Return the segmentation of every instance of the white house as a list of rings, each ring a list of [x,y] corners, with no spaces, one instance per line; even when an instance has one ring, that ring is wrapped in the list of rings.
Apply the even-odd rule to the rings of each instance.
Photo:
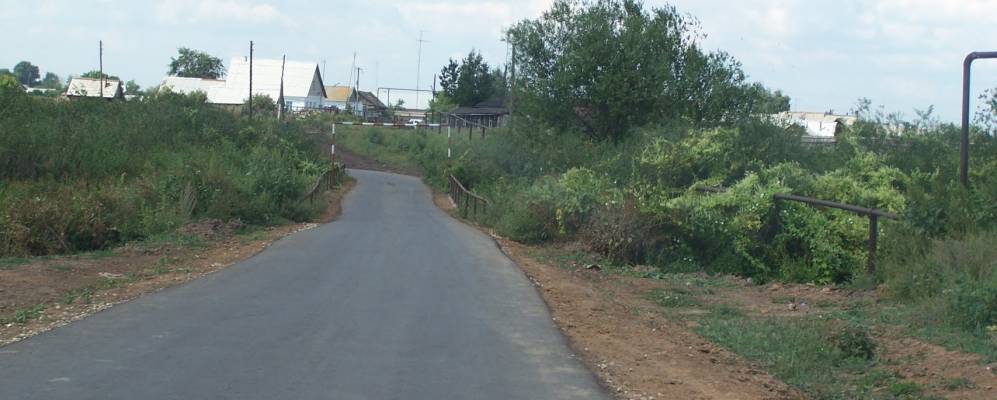
[[[326,95],[318,63],[287,61],[283,73],[283,100],[288,110],[296,110],[321,107]],[[250,77],[248,60],[243,58],[233,58],[230,64],[224,86],[210,90],[208,94],[208,102],[218,104],[244,104],[248,98]],[[281,98],[281,76],[282,60],[268,59],[253,59],[253,95],[267,95],[276,102]]]
[[[165,77],[161,86],[180,93],[206,92],[208,103],[223,105],[244,105],[249,96],[250,71],[248,58],[233,58],[228,67],[228,73],[224,80],[216,80],[195,78]],[[283,68],[283,100],[288,110],[297,110],[322,107],[326,94],[319,68],[317,63],[287,61]],[[282,60],[266,59],[253,59],[252,85],[253,95],[267,95],[276,102],[281,99],[282,73]]]
[[[818,138],[834,138],[839,129],[845,126],[851,126],[857,119],[855,116],[839,115],[821,112],[811,112],[790,111],[772,115],[771,116],[774,122],[783,125],[798,125],[806,129],[807,136]]]
[[[67,86],[66,96],[70,98],[102,98],[110,100],[120,99],[124,100],[124,86],[119,80],[88,78],[78,78],[72,78]]]

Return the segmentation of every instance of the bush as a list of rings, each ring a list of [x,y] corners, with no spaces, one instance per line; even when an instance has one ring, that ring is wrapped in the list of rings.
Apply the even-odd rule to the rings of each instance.
[[[125,102],[57,101],[10,92],[0,92],[0,175],[0,256],[39,255],[101,249],[119,242],[173,231],[191,220],[203,218],[239,219],[264,225],[288,218],[306,218],[297,201],[321,171],[316,165],[324,151],[318,144],[321,138],[304,132],[301,123],[284,124],[260,118],[252,122],[204,102],[203,96],[186,96],[163,91],[142,100]]]
[[[642,264],[665,261],[676,253],[685,254],[681,251],[675,251],[673,239],[663,233],[661,223],[656,221],[654,217],[640,212],[636,207],[632,199],[621,204],[610,204],[597,207],[582,232],[582,238],[591,250],[615,261],[633,264]]]

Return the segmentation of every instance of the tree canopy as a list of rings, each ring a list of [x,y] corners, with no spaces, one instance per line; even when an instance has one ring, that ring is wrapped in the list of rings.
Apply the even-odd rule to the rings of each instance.
[[[44,77],[40,82],[38,86],[42,88],[49,89],[54,89],[59,90],[63,88],[62,81],[60,77],[56,74],[51,72],[47,72]]]
[[[224,75],[225,68],[221,59],[202,51],[181,47],[178,50],[178,56],[171,59],[169,66],[169,74],[174,76],[199,78],[208,79],[217,79]]]
[[[538,19],[521,21],[508,31],[510,41],[515,50],[517,111],[559,128],[581,130],[591,137],[616,141],[622,139],[632,127],[679,119],[698,126],[716,126],[730,123],[761,111],[767,104],[762,97],[767,94],[748,82],[738,62],[725,52],[703,52],[697,44],[699,36],[693,23],[669,5],[647,11],[637,0],[559,0]]]
[[[39,67],[27,61],[21,61],[13,67],[13,72],[20,83],[29,87],[33,87],[38,85],[40,77]]]
[[[451,59],[448,64],[440,72],[440,84],[445,95],[453,102],[459,105],[473,105],[489,99],[495,94],[495,78],[480,53],[472,50],[466,57],[459,61]]]
[[[92,70],[80,75],[81,78],[100,79],[103,77],[103,79],[114,80],[120,80],[120,78],[116,76],[110,75],[106,73],[102,73],[97,70]]]

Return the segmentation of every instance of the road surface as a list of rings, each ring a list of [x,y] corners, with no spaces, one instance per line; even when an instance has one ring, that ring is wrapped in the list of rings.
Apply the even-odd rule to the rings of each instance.
[[[344,201],[344,213],[338,221],[281,239],[259,255],[213,275],[126,303],[64,327],[0,349],[0,399],[561,399],[606,399],[594,378],[573,355],[553,323],[543,302],[522,272],[485,235],[450,218],[433,205],[430,192],[415,178],[378,172],[352,171],[359,183]]]

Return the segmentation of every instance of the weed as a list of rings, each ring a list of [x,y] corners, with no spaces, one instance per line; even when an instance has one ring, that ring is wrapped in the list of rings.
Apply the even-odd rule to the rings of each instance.
[[[17,309],[14,313],[12,317],[6,318],[0,318],[0,324],[9,324],[11,323],[24,324],[31,320],[38,318],[42,314],[45,309],[45,304],[37,304],[37,305],[24,309]]]
[[[681,289],[656,289],[647,294],[648,299],[663,307],[669,308],[686,307],[694,307],[699,306],[702,304],[695,299],[691,292]]]
[[[51,270],[58,272],[69,272],[73,270],[73,268],[71,265],[63,264],[54,264],[47,267]]]
[[[0,258],[0,270],[8,270],[13,269],[18,266],[27,264],[31,262],[29,258]]]
[[[896,382],[889,385],[887,389],[889,393],[898,398],[912,398],[921,395],[923,388],[916,383],[907,381],[902,382]]]
[[[859,358],[867,360],[871,360],[875,355],[876,344],[866,328],[855,325],[848,324],[841,327],[836,333],[831,336],[831,341],[840,353],[846,358]]]
[[[83,303],[88,304],[91,302],[93,291],[91,288],[80,288],[71,290],[64,295],[62,299],[62,303],[67,305],[72,304],[77,300],[82,300]]]
[[[961,377],[959,378],[949,379],[942,383],[942,387],[947,390],[952,391],[964,389],[972,389],[976,388],[976,384],[971,380],[967,378]]]

